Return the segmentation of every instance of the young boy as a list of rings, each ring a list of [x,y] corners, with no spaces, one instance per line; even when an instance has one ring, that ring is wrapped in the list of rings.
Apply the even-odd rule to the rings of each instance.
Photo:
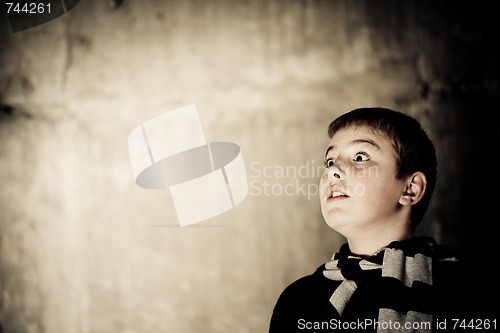
[[[325,171],[320,181],[320,200],[322,214],[327,224],[348,239],[330,261],[322,265],[312,274],[295,281],[282,292],[275,306],[271,319],[269,332],[334,332],[347,330],[356,331],[428,332],[435,330],[493,329],[497,327],[491,312],[485,310],[484,291],[479,288],[488,286],[475,270],[459,260],[430,237],[414,237],[414,232],[427,208],[435,186],[437,164],[434,146],[416,119],[388,108],[356,108],[334,120],[327,128],[330,140],[325,157]],[[472,318],[474,327],[466,326]]]

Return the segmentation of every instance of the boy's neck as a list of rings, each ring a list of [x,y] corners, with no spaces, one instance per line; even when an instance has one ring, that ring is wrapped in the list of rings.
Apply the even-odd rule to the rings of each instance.
[[[352,253],[362,257],[366,257],[372,255],[385,247],[394,241],[400,241],[404,240],[409,239],[413,236],[410,230],[401,230],[388,233],[382,233],[378,234],[368,233],[367,232],[366,237],[363,235],[355,237],[351,237],[347,238],[349,248]]]

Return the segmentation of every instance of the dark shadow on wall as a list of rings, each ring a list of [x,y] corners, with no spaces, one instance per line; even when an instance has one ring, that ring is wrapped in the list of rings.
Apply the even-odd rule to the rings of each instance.
[[[441,190],[437,192],[439,205],[433,212],[440,224],[441,242],[460,252],[465,258],[471,261],[481,270],[493,276],[494,270],[492,263],[496,252],[497,235],[495,230],[498,219],[498,189],[496,184],[499,165],[496,161],[496,146],[500,140],[500,116],[499,66],[500,52],[496,46],[498,37],[497,33],[499,24],[492,4],[483,1],[479,3],[445,2],[432,2],[421,14],[419,26],[428,30],[433,39],[431,45],[443,45],[441,54],[432,49],[426,50],[426,56],[434,70],[434,83],[422,80],[421,98],[428,102],[434,113],[448,114],[448,119],[453,119],[453,124],[439,123],[436,127],[437,136],[449,136],[448,144],[438,148],[443,149],[441,159],[438,155],[439,167],[438,181]],[[434,22],[432,28],[425,25],[425,21]]]

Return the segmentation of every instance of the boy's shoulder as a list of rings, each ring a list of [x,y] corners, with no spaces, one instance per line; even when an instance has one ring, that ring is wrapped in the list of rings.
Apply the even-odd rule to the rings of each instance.
[[[297,326],[300,321],[312,321],[317,319],[319,314],[323,313],[330,305],[329,299],[341,281],[333,281],[326,278],[323,274],[325,267],[324,263],[312,273],[299,278],[288,285],[281,293],[274,307],[271,322],[271,328],[270,332],[280,332],[285,331],[292,332],[296,330]]]
[[[283,297],[295,297],[298,295],[306,294],[304,296],[310,295],[308,297],[316,296],[316,297],[320,294],[328,294],[330,288],[334,290],[339,283],[339,282],[328,279],[322,274],[325,269],[325,264],[321,264],[313,273],[303,276],[297,279],[288,285],[283,291],[281,295]],[[331,296],[331,293],[328,295]]]
[[[498,292],[498,283],[494,280],[492,276],[480,270],[473,260],[459,251],[453,250],[445,246],[438,246],[436,250],[446,254],[446,260],[438,260],[433,267],[433,277],[436,294],[436,302],[439,316],[464,319],[490,319],[497,314],[490,305],[496,301]]]

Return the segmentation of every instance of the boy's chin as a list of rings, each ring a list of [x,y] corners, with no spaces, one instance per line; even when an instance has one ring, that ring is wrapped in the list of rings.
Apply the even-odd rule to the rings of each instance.
[[[341,230],[342,228],[342,224],[338,219],[328,218],[324,218],[324,220],[328,227],[329,227],[335,231],[342,234]]]

